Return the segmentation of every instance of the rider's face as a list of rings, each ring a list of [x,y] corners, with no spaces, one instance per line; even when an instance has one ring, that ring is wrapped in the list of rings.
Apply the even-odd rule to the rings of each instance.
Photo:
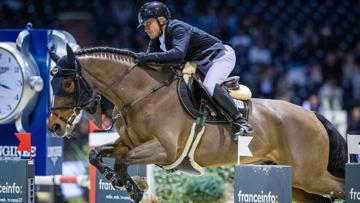
[[[151,18],[153,19],[148,19],[144,24],[144,30],[150,38],[150,39],[154,39],[160,36],[161,32],[160,27],[156,20],[156,19]]]

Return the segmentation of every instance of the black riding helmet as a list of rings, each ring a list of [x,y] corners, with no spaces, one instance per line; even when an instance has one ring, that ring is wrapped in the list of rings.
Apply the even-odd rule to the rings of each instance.
[[[156,1],[152,1],[152,2],[145,3],[140,9],[139,13],[138,14],[138,21],[139,23],[138,28],[142,26],[145,21],[151,18],[155,18],[163,16],[164,17],[168,20],[170,19],[171,15],[169,10],[167,6],[164,4],[160,2]]]

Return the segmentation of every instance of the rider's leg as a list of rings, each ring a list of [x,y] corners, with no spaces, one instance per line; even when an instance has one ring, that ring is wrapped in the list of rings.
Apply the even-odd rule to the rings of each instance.
[[[215,87],[214,93],[213,97],[217,104],[221,106],[230,116],[233,120],[233,128],[234,138],[236,138],[239,136],[243,135],[245,133],[249,133],[247,134],[253,133],[253,129],[242,115],[240,111],[237,107],[233,100],[226,90],[221,87],[218,83]]]
[[[235,52],[234,51],[230,46],[226,45],[225,46],[226,50],[221,51],[210,63],[210,67],[206,67],[207,71],[204,79],[203,84],[207,90],[210,95],[213,96],[216,83],[217,84],[222,84],[227,78],[230,74],[234,68],[236,60]]]
[[[219,86],[230,74],[235,66],[236,58],[234,50],[229,46],[225,44],[225,50],[220,52],[218,57],[217,57],[212,61],[210,66],[205,76],[203,84],[211,96],[213,96],[215,101],[231,116],[234,121],[234,131],[235,139],[239,135],[244,134],[240,131],[244,131],[248,133],[252,133],[253,131],[252,127],[247,123],[246,119],[242,118],[240,112],[236,106],[232,98],[229,96],[227,91],[223,89]],[[220,88],[216,88],[217,85]],[[215,95],[215,90],[217,92]]]

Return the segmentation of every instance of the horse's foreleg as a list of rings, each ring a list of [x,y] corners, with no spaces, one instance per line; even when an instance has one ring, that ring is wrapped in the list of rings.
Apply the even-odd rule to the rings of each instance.
[[[136,203],[141,200],[143,196],[143,193],[136,182],[132,179],[128,173],[127,169],[130,164],[154,164],[152,163],[161,164],[166,163],[167,158],[167,154],[163,146],[155,139],[144,143],[132,149],[124,155],[123,153],[116,154],[116,152],[113,154],[116,158],[114,167],[130,196]]]
[[[118,175],[119,175],[119,179],[121,180],[124,185],[123,185],[126,189],[129,195],[135,202],[139,202],[143,197],[144,192],[140,189],[137,183],[132,179],[128,173],[127,168],[128,170],[128,165],[125,163],[119,158],[115,160],[115,163],[114,168]]]
[[[169,164],[175,161],[176,155],[176,148],[175,148],[170,152],[165,149],[156,138],[152,140],[148,141],[132,149],[123,157],[123,161],[128,164],[155,164],[164,165]]]
[[[96,147],[90,151],[89,156],[89,160],[92,165],[96,167],[99,171],[107,180],[111,182],[114,187],[122,187],[123,185],[121,180],[113,169],[103,163],[102,158],[103,157],[108,157],[112,154],[114,150],[114,146],[112,145],[102,145],[104,146],[100,146]]]

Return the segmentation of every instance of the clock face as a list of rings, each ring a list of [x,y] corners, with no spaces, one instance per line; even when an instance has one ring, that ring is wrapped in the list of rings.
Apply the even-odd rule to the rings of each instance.
[[[6,49],[0,48],[0,119],[6,118],[9,115],[14,111],[15,111],[18,105],[23,94],[24,86],[24,80],[22,70],[19,63],[13,54]]]

